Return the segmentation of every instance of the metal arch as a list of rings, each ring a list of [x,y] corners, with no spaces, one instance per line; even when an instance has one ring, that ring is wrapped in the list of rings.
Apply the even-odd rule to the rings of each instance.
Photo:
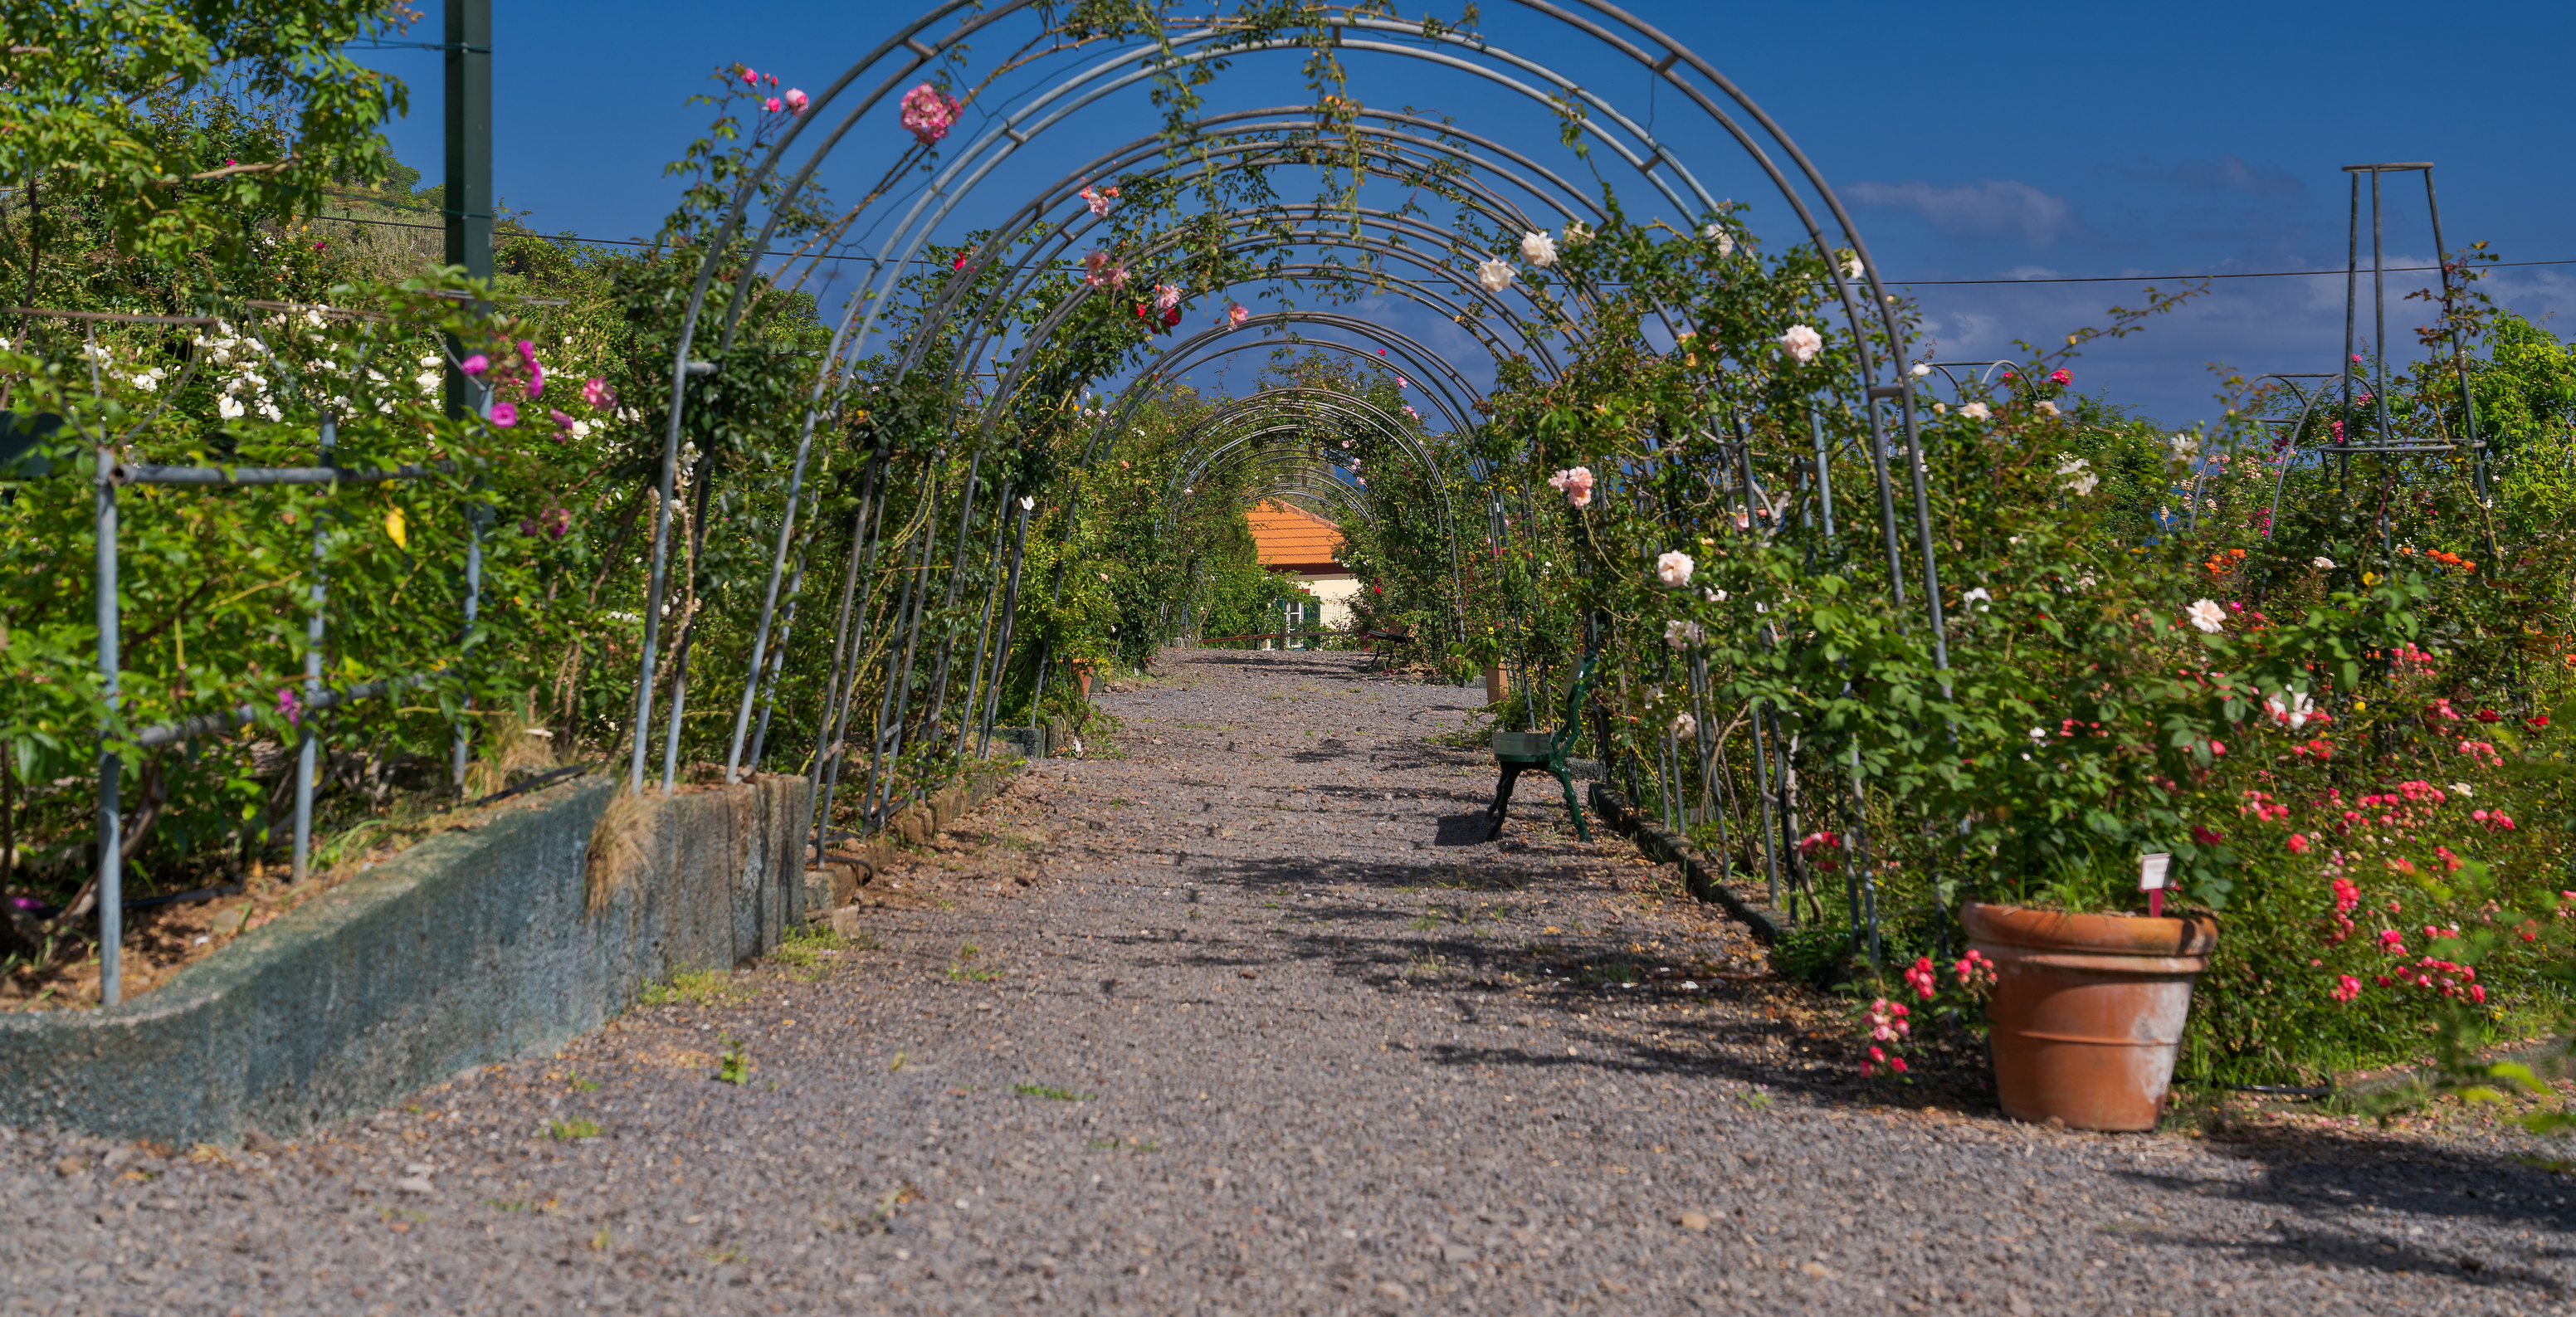
[[[1355,422],[1379,430],[1404,449],[1405,455],[1421,467],[1427,479],[1438,480],[1441,471],[1403,426],[1364,397],[1303,385],[1266,391],[1230,403],[1195,424],[1181,438],[1185,446],[1193,444],[1203,435],[1212,439],[1237,421],[1263,420],[1263,425],[1246,433],[1230,435],[1191,459],[1195,464],[1166,483],[1166,507],[1176,504],[1179,496],[1171,493],[1170,484],[1183,484],[1183,495],[1235,447],[1281,432],[1306,433],[1307,425],[1269,422],[1268,414],[1304,414]],[[1340,464],[1328,455],[1310,459],[1338,469]],[[1456,558],[1455,531],[1451,530],[1451,557]],[[1346,398],[1356,406],[1338,405]]]
[[[1314,323],[1347,329],[1366,337],[1406,349],[1409,358],[1455,376],[1454,368],[1438,355],[1408,337],[1370,322],[1328,313],[1310,312],[1302,313],[1271,313],[1246,320],[1246,326],[1265,321],[1284,324]],[[1128,385],[1127,398],[1116,424],[1123,425],[1141,399],[1140,389],[1151,380],[1171,372],[1146,372]],[[1204,331],[1170,350],[1169,358],[1186,360],[1197,345],[1241,330]],[[1115,427],[1105,421],[1081,459],[1080,467],[1088,467],[1099,438]],[[1318,345],[1348,350],[1350,346],[1325,340]],[[1456,382],[1474,392],[1460,378]]]
[[[1431,271],[1451,276],[1473,298],[1505,319],[1526,348],[1548,362],[1555,374],[1553,354],[1542,337],[1529,329],[1532,324],[1493,294],[1447,267],[1421,258],[1411,250],[1380,239],[1337,238],[1330,242],[1318,242],[1317,246],[1341,246],[1383,255],[1394,255]],[[1032,344],[1049,335],[1097,289],[1075,288],[1028,336]],[[996,397],[1007,397],[1016,393],[1026,362],[1023,357],[1008,378],[997,380]],[[988,336],[979,333],[964,354],[970,369],[981,357]],[[1173,235],[1145,249],[1141,255],[1148,256],[1186,239]],[[1466,328],[1460,312],[1443,299],[1427,299],[1451,314],[1453,320]],[[1229,243],[1222,251],[1267,242],[1267,238],[1255,236]],[[1487,351],[1500,353],[1500,344],[1487,339]],[[1414,280],[1387,279],[1411,287],[1420,287]],[[1355,280],[1362,271],[1355,269],[1351,274],[1334,276]]]
[[[1140,67],[1097,88],[1082,88],[1084,81],[1107,77],[1127,62],[1123,58],[1098,65],[1049,89],[1034,102],[1015,111],[1011,121],[989,131],[970,146],[955,163],[937,177],[881,251],[892,252],[905,232],[913,234],[894,260],[898,269],[916,257],[929,232],[972,191],[976,183],[1018,148],[1079,109],[1118,90],[1156,75],[1162,69]],[[997,136],[1007,137],[1015,144],[1009,148],[995,148],[995,154],[966,178],[964,187],[950,187],[985,148],[992,146]],[[1392,51],[1447,64],[1491,78],[1491,72],[1453,57],[1431,55],[1388,47]],[[1295,43],[1266,43],[1216,52],[1224,55],[1296,48]],[[853,298],[862,298],[874,285],[885,258],[881,257]],[[916,229],[925,207],[933,196],[946,196],[948,201]],[[1192,52],[1176,58],[1170,68],[1216,57],[1206,52]],[[1502,83],[1542,103],[1548,99],[1535,90],[1503,78]],[[1047,104],[1060,95],[1072,96],[1072,103],[1049,114],[1039,115]],[[1618,144],[1593,125],[1587,129],[1618,150]],[[1035,120],[1035,130],[1025,133],[1016,130],[1016,122]],[[1520,184],[1534,196],[1545,196],[1544,192]],[[757,272],[746,268],[742,277],[747,280]],[[864,342],[868,331],[863,327],[858,341]],[[1678,196],[1670,197],[1678,207],[1684,205]],[[883,293],[872,304],[882,306]],[[873,310],[867,323],[874,324]],[[1660,180],[1653,180],[1668,193]]]
[[[1845,304],[1847,318],[1857,324],[1858,319],[1852,300],[1849,286],[1841,276],[1839,268],[1836,268],[1834,282]],[[1904,420],[1909,436],[1913,433],[1914,423],[1910,392],[1904,392],[1900,386],[1901,395],[1900,402],[1904,409]],[[1860,358],[1864,385],[1868,385],[1874,376],[1870,355],[1864,340]],[[1693,57],[1693,65],[1713,79],[1718,81],[1722,89],[1735,96],[1738,101],[1749,105],[1732,87],[1724,84],[1722,79],[1717,79],[1713,71],[1707,69],[1704,63]],[[1922,475],[1918,457],[1914,473],[1917,490],[1916,502],[1919,521],[1926,513],[1925,507],[1921,494],[1921,483]],[[1928,586],[1929,605],[1933,612],[1933,620],[1936,632],[1936,644],[1937,646],[1939,622],[1937,586]],[[1876,286],[1875,272],[1870,265],[1865,249],[1858,246],[1855,233],[1855,251],[1861,255],[1865,270],[1870,272],[1872,287]],[[1530,5],[1533,9],[1561,17],[1570,22],[1577,22],[1562,11],[1551,6],[1539,5]],[[1804,205],[1793,191],[1784,185],[1782,190],[1793,206],[1801,211],[1804,219]],[[1881,434],[1873,433],[1874,456],[1883,458],[1885,447],[1884,439]],[[1674,56],[1666,58],[1655,70],[1659,73],[1664,73],[1683,52],[1676,48]],[[1930,574],[1933,569],[1928,540],[1924,546],[1927,583],[1932,581]],[[1624,16],[1606,6],[1593,5],[1589,7],[1601,12],[1610,14],[1622,20],[1631,22],[1631,26],[1643,26],[1633,24],[1633,20],[1626,20]],[[1894,346],[1902,346],[1902,331],[1891,325],[1889,342]],[[1847,215],[1842,214],[1839,203],[1832,203],[1837,218],[1843,221],[1846,232],[1852,232]],[[1869,406],[1872,431],[1881,431],[1879,416],[1874,406]],[[1814,177],[1812,168],[1807,167],[1802,157],[1798,162],[1807,172],[1819,188],[1823,190],[1821,179]],[[1656,156],[1649,156],[1641,168],[1651,171],[1657,163]],[[1764,118],[1764,126],[1772,131],[1774,136],[1785,142],[1785,138],[1777,132],[1776,125],[1772,125]],[[684,403],[685,399],[675,387],[675,405]],[[978,22],[977,27],[1001,15],[996,14]],[[1394,30],[1403,31],[1402,25],[1388,25]],[[692,298],[691,314],[694,315],[696,298]],[[1812,234],[1816,229],[1810,218],[1808,222]],[[1720,115],[1721,122],[1728,122],[1731,129],[1732,123]],[[915,42],[914,49],[919,50],[924,49]],[[917,60],[911,67],[915,68],[919,66]],[[1882,466],[1882,485],[1885,479]],[[657,534],[663,529],[657,525]],[[1823,246],[1819,234],[1819,247]],[[1778,176],[1775,169],[1773,172],[1776,180]],[[1768,168],[1768,162],[1766,158],[1763,162]],[[1913,446],[1909,444],[1909,451],[1913,451]],[[1586,31],[1595,30],[1586,26]],[[1577,26],[1585,26],[1578,21]],[[1657,157],[1661,154],[1658,148]],[[1827,194],[1830,199],[1830,193],[1828,189]],[[950,6],[952,11],[956,6]],[[943,49],[946,43],[942,43]],[[1897,588],[1901,590],[1901,584]]]
[[[1614,107],[1594,96],[1584,93],[1580,93],[1583,100],[1613,116],[1614,121],[1635,134],[1642,141],[1653,145],[1654,149],[1648,156],[1641,159],[1626,152],[1626,149],[1607,133],[1603,133],[1596,127],[1590,129],[1636,166],[1666,192],[1667,196],[1674,201],[1676,205],[1683,205],[1678,197],[1673,195],[1668,187],[1662,184],[1661,179],[1655,179],[1652,171],[1657,161],[1664,157],[1664,151],[1660,144],[1653,143],[1652,136],[1617,114]],[[1475,47],[1478,54],[1490,58],[1496,58],[1531,71],[1547,75],[1549,71],[1531,61],[1527,61],[1494,48],[1487,44],[1480,44]],[[773,169],[776,163],[784,154],[797,132],[801,130],[806,121],[801,118],[790,130],[773,150],[769,159],[764,161],[756,173],[764,176]],[[1025,134],[1015,131],[1007,131],[1014,128],[1017,122],[1025,119],[1043,105],[1043,100],[1040,104],[1025,108],[1003,125],[1003,129],[1015,144],[1023,144],[1034,134]],[[1502,78],[1483,68],[1466,62],[1447,57],[1442,57],[1434,62],[1450,63],[1470,72],[1485,76],[1515,87],[1520,85],[1506,78]],[[726,222],[721,228],[729,231],[747,205],[752,191],[752,184],[747,181],[745,191],[738,195],[736,205],[729,211]],[[1419,23],[1410,27],[1400,24],[1362,22],[1359,26],[1392,32],[1410,32],[1417,36],[1427,36]],[[957,172],[983,148],[992,142],[994,134],[988,133],[986,137],[977,143],[958,164],[952,166],[946,176],[950,181],[956,178]],[[1099,65],[1096,70],[1066,85],[1078,85],[1079,81],[1101,76],[1113,67],[1122,66],[1127,62],[1127,56],[1122,53],[1119,59],[1111,64]],[[1279,48],[1286,43],[1252,43],[1242,46],[1229,48],[1230,52],[1238,50],[1244,53],[1252,53],[1261,49]],[[802,187],[805,180],[810,178],[814,163],[810,161],[808,166],[790,186],[788,195],[792,198],[794,192]],[[845,87],[857,71],[855,67],[852,73],[846,74],[826,92],[825,101],[837,95],[841,88]],[[734,304],[738,306],[743,290],[747,288],[755,272],[747,268],[742,278],[737,284]],[[1010,9],[991,13],[968,25],[967,31],[979,28],[999,18]],[[1422,53],[1399,47],[1383,47],[1383,53],[1419,58],[1429,58]],[[866,108],[868,104],[864,104],[858,109],[853,111],[851,115],[845,119],[841,128],[835,132],[833,141],[837,141],[839,134],[847,129]],[[869,98],[868,105],[882,97],[904,74],[898,74]],[[1047,120],[1040,128],[1050,125],[1084,104],[1089,102],[1085,100],[1063,110]],[[922,47],[917,41],[907,41],[912,49],[925,59],[936,53],[935,49]],[[1185,36],[1180,40],[1184,42],[1203,37],[1211,41],[1219,41],[1217,37],[1204,28],[1198,33]],[[863,68],[873,64],[876,58],[891,50],[893,43],[889,42],[857,68]],[[675,410],[684,404],[684,397],[681,384],[675,382],[675,392],[674,396]],[[1170,66],[1158,63],[1148,69],[1140,68],[1138,76],[1151,76],[1152,72],[1160,71]],[[1793,206],[1803,212],[1803,206],[1791,191],[1784,186],[1783,191],[1789,198]],[[688,315],[693,320],[700,298],[694,290]],[[1569,80],[1557,78],[1559,85],[1571,92],[1581,92]],[[1544,6],[1534,6],[1544,12],[1550,12],[1561,18],[1571,19],[1563,13]],[[1895,330],[1891,318],[1891,342],[1901,342],[1901,332]],[[1732,129],[1733,125],[1720,113],[1710,106],[1712,114]],[[1360,48],[1379,49],[1379,43],[1348,43],[1343,44],[1354,44]],[[819,160],[823,154],[829,150],[831,144],[827,142],[823,148],[817,151],[814,159]],[[929,20],[925,19],[922,23],[916,23],[913,28],[908,30],[906,35],[908,40],[911,31],[917,31]],[[1713,70],[1708,70],[1701,64],[1702,71],[1707,73],[1715,80],[1719,81],[1721,86],[1726,86],[1721,79],[1715,79]],[[1704,204],[1706,200],[1705,190],[1697,189],[1696,180],[1692,180],[1694,190],[1699,192]],[[1671,61],[1667,59],[1663,66],[1657,68],[1657,73],[1665,73],[1669,68]],[[1119,83],[1101,90],[1097,95],[1104,95],[1118,87]],[[1577,23],[1577,27],[1583,27],[1597,36],[1602,35],[1597,29],[1592,29],[1585,25]],[[944,49],[951,42],[958,38],[953,37],[943,41],[937,49]],[[916,60],[906,66],[905,73],[920,66]],[[1766,121],[1765,127],[1772,129],[1775,137],[1781,136],[1777,133],[1776,125],[1771,125]],[[1676,161],[1676,170],[1688,177],[1687,172]],[[773,207],[770,224],[774,226],[777,208]],[[1837,269],[1836,287],[1841,288],[1842,282]],[[1525,93],[1537,98],[1535,93],[1525,88],[1521,88]],[[1200,52],[1190,52],[1191,58],[1202,57]],[[1866,377],[1867,371],[1866,352],[1864,355],[1864,371]],[[732,318],[732,312],[729,307],[728,318],[729,326]],[[1845,296],[1847,313],[1849,300],[1847,290]],[[657,524],[657,532],[663,532],[665,528]],[[1050,99],[1055,95],[1056,91],[1051,91],[1047,94]],[[1848,224],[1847,216],[1839,216],[1846,220],[1846,229],[1851,228]],[[1542,195],[1534,189],[1529,189],[1533,195]],[[953,12],[954,6],[939,13]],[[674,433],[676,433],[677,418],[675,414],[674,425]],[[1813,234],[1814,227],[1811,221],[1808,226]],[[709,260],[717,254],[711,250]],[[656,580],[658,586],[660,575],[657,571]],[[1738,132],[1739,141],[1743,141],[1742,134]],[[917,235],[915,243],[916,251],[919,239]],[[657,533],[657,548],[661,546]],[[770,230],[765,227],[764,238]],[[1738,94],[1736,98],[1741,102],[1743,98]],[[699,282],[702,288],[704,282],[703,277]],[[1937,611],[1937,598],[1933,606]],[[649,654],[646,661],[649,667],[650,660]],[[1821,247],[1821,235],[1817,234],[1819,241]],[[1733,88],[1725,88],[1732,94]],[[1764,164],[1768,169],[1768,162],[1764,159]],[[725,234],[720,231],[719,240]],[[1457,41],[1453,36],[1447,40]],[[1875,426],[1875,413],[1873,413],[1873,423]],[[998,154],[1007,155],[1007,150]],[[1328,21],[1327,26],[1336,25]],[[1745,142],[1747,146],[1751,148],[1750,142]],[[1761,157],[1756,149],[1757,158]],[[1694,60],[1695,65],[1701,63]],[[916,205],[916,215],[919,209]],[[649,700],[649,693],[645,698]],[[955,204],[952,199],[951,206]],[[1856,247],[1856,251],[1862,250]]]
[[[915,257],[929,230],[971,192],[979,180],[1026,143],[1089,104],[1136,83],[1158,77],[1173,69],[1206,60],[1267,52],[1307,49],[1304,43],[1284,40],[1233,45],[1221,44],[1221,33],[1202,28],[1165,43],[1160,58],[1139,57],[1135,69],[1120,73],[1131,61],[1125,53],[1059,81],[990,129],[935,178],[883,248],[867,280],[853,296],[862,296],[873,286],[883,263],[906,231],[914,232],[911,240],[893,260],[898,268]],[[1587,116],[1580,130],[1591,133],[1634,166],[1684,212],[1690,208],[1646,163],[1667,158],[1663,148],[1603,101],[1598,108],[1655,148],[1646,157],[1639,157]],[[1544,105],[1553,99],[1535,89],[1456,56],[1371,42],[1341,43],[1346,47],[1437,63],[1492,80]],[[931,196],[948,196],[948,201],[920,230],[913,230]],[[1534,63],[1513,57],[1516,66],[1537,71],[1562,87],[1575,88],[1575,84]],[[734,303],[738,304],[757,272],[746,266],[737,282]],[[774,165],[774,157],[752,172],[743,186],[754,189]],[[967,178],[963,187],[954,186],[972,163],[989,148],[995,153]],[[773,218],[794,197],[791,191],[771,206]],[[1715,203],[1693,183],[1704,209],[1714,209]],[[1500,58],[1504,53],[1482,45],[1471,47],[1479,53]],[[1196,40],[1211,43],[1208,50],[1182,50]],[[1386,30],[1421,32],[1418,25],[1396,25]],[[1049,113],[1047,108],[1060,97],[1071,102]],[[810,168],[799,175],[798,188],[810,174]],[[999,139],[1009,139],[1011,147],[996,147]],[[1105,83],[1095,88],[1086,84],[1105,79]],[[1319,26],[1341,26],[1334,19]],[[1803,206],[1792,198],[1792,205],[1803,213]],[[1545,195],[1531,188],[1532,195]]]
[[[1365,397],[1303,386],[1267,391],[1240,400],[1193,428],[1193,433],[1241,417],[1248,418],[1258,410],[1283,408],[1339,415],[1375,427],[1395,443],[1424,472],[1426,483],[1438,494],[1441,532],[1448,548],[1453,581],[1453,614],[1458,639],[1463,643],[1463,580],[1454,510],[1442,480],[1440,467],[1404,426]],[[1201,458],[1190,479],[1191,488],[1232,449],[1270,431],[1262,430],[1227,440]]]
[[[1278,313],[1247,319],[1286,323],[1304,321],[1332,323],[1355,330],[1367,337],[1381,337],[1413,354],[1422,354],[1414,359],[1436,365],[1441,371],[1455,373],[1446,361],[1407,337],[1366,322],[1318,313]],[[1115,411],[1114,419],[1105,415],[1075,469],[1087,470],[1103,436],[1126,423],[1136,406],[1141,405],[1144,387],[1163,372],[1144,372],[1128,385],[1122,405]],[[1176,346],[1167,356],[1185,358],[1198,343],[1236,331],[1203,332]],[[1065,528],[1060,543],[1069,543],[1074,517],[1080,506],[1080,484],[1066,509]],[[1043,689],[1050,665],[1050,648],[1042,645],[1037,675],[1038,688]],[[1441,492],[1443,521],[1452,541],[1454,573],[1454,522],[1444,488]],[[1060,598],[1066,566],[1059,558],[1051,587],[1051,598]],[[1347,350],[1347,345],[1327,344]]]
[[[1037,275],[1033,271],[1043,261],[1047,269],[1099,225],[1097,221],[1084,224],[1078,214],[1051,237],[1052,251],[1041,251],[1048,243],[1033,244],[1011,267],[1018,280],[1007,286],[998,286],[986,297],[985,310],[972,317],[972,322],[980,326],[992,324],[1002,309],[1028,294]],[[971,278],[953,284],[954,292],[944,291],[940,300],[925,313],[923,326],[915,331],[914,342],[906,356],[906,370],[924,348],[924,332],[953,318],[941,308],[948,306],[976,281]],[[1133,144],[1098,158],[1083,169],[1064,176],[1046,195],[1053,197],[1060,192],[1062,200],[1072,200],[1074,182],[1099,175],[1100,170],[1140,147]],[[987,240],[983,248],[990,250],[1024,232],[1056,202],[1049,200],[1024,207],[1010,225]],[[1324,213],[1324,208],[1308,204],[1241,209],[1216,213],[1219,219],[1275,215],[1287,219]],[[1415,233],[1430,240],[1454,242],[1455,234],[1389,214],[1384,225],[1398,233]],[[1138,255],[1141,260],[1186,241],[1188,235],[1167,231],[1147,243]],[[1472,207],[1488,217],[1526,222],[1528,217],[1513,206],[1504,215],[1482,207]],[[1483,298],[1498,312],[1519,323],[1521,317],[1490,293]],[[1410,168],[1421,167],[1404,156],[1400,145],[1377,158],[1391,159]],[[1033,342],[1061,322],[1061,316],[1053,316],[1044,324],[1031,330],[1029,336]],[[1269,143],[1230,143],[1224,155],[1273,146]],[[1406,135],[1384,134],[1388,141],[1432,146]],[[980,359],[983,351],[979,345],[965,353],[969,363]],[[1283,125],[1255,124],[1241,131],[1266,131]],[[1346,240],[1318,246],[1356,246],[1365,248],[1369,245]],[[970,256],[968,269],[979,275],[985,267],[976,265]],[[1506,206],[1497,196],[1491,203],[1498,210]],[[980,330],[976,336],[978,341],[991,336]],[[1076,295],[1093,291],[1081,288]],[[1297,127],[1305,125],[1292,123],[1284,126]],[[1275,111],[1265,110],[1254,113],[1267,114]],[[1156,169],[1148,177],[1164,172]],[[1582,301],[1590,298],[1578,292]],[[1464,157],[1474,165],[1474,157]]]

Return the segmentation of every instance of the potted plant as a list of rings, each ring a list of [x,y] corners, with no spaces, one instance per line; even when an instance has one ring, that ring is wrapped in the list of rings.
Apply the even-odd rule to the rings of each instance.
[[[2398,642],[2413,625],[2404,589],[2319,595],[2301,619],[2271,618],[2230,595],[2198,546],[2125,544],[2104,525],[2090,462],[2060,448],[2064,429],[2035,420],[2020,427],[1986,520],[1991,539],[1958,561],[1949,698],[1942,702],[1949,733],[1921,799],[1929,816],[1953,820],[1928,858],[1942,876],[1935,886],[1991,984],[1984,1003],[1997,1096],[2008,1116],[2096,1130],[2144,1130],[2156,1123],[2171,1083],[2197,984],[2219,942],[2219,920],[2239,882],[2246,810],[2265,807],[2261,787],[2331,721],[2321,702],[2356,685],[2362,652]]]

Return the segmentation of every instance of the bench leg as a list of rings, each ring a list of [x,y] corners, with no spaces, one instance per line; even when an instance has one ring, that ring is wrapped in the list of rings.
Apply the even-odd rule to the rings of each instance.
[[[1487,812],[1489,824],[1486,840],[1491,841],[1499,835],[1507,816],[1508,807],[1517,777],[1524,771],[1524,765],[1506,764],[1501,767],[1501,773],[1495,798]]]
[[[1559,768],[1555,773],[1563,788],[1567,807],[1580,841],[1591,841],[1586,820],[1571,779],[1570,773]]]

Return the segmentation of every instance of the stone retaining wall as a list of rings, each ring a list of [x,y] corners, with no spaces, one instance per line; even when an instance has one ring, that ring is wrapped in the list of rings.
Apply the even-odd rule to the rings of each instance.
[[[595,883],[585,875],[594,832],[616,791],[596,777],[497,808],[471,826],[442,832],[239,939],[150,992],[110,1010],[0,1014],[0,1124],[64,1126],[108,1136],[227,1142],[249,1129],[283,1137],[381,1104],[470,1067],[552,1049],[623,1011],[646,986],[691,969],[728,967],[770,949],[805,916],[800,846],[812,791],[805,778],[767,776],[745,786],[690,788],[667,800],[651,793],[619,821],[627,843],[622,861]]]

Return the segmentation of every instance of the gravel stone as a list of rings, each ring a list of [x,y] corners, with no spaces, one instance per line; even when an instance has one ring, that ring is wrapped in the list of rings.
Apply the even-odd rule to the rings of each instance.
[[[1481,841],[1490,757],[1432,741],[1463,726],[1471,693],[1365,672],[1357,655],[1174,651],[1164,677],[1100,696],[1126,731],[1089,737],[1096,759],[1038,761],[1009,790],[864,889],[857,946],[738,968],[721,1000],[637,1009],[554,1056],[481,1069],[313,1138],[184,1151],[23,1129],[0,1136],[0,1312],[1269,1313],[1495,1312],[2564,1313],[2576,1276],[2563,1148],[2517,1137],[2404,1138],[2362,1128],[2239,1138],[2090,1135],[2007,1123],[1975,1096],[1865,1087],[1834,1001],[1767,977],[1756,945],[1616,839],[1576,844],[1551,792],[1525,791],[1501,843]],[[738,1046],[746,1082],[720,1081],[720,1058]],[[82,1175],[114,1146],[128,1161]]]

